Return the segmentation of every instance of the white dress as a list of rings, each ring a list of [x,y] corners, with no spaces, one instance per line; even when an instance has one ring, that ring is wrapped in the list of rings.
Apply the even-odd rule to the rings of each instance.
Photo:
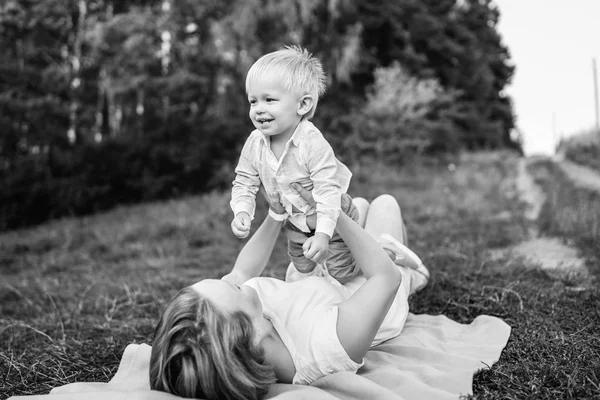
[[[296,371],[293,383],[306,385],[323,376],[342,371],[356,372],[363,364],[352,361],[340,343],[336,329],[338,309],[337,305],[351,296],[366,280],[362,275],[343,285],[329,276],[323,267],[318,266],[311,276],[292,282],[285,282],[274,278],[260,277],[249,280],[245,284],[255,289],[263,305],[264,314],[273,324],[292,357]],[[408,315],[408,296],[410,288],[411,270],[401,267],[403,279],[394,301],[374,339],[372,347],[400,334]]]

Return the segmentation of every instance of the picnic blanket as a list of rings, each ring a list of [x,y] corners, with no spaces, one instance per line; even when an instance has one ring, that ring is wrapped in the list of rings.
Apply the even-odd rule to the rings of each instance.
[[[296,391],[274,396],[278,400],[297,400],[306,398],[321,400],[336,398],[342,400],[365,400],[457,399],[462,395],[472,394],[472,382],[474,374],[481,370],[490,368],[498,359],[510,336],[511,327],[498,318],[490,316],[479,316],[469,324],[458,323],[444,316],[420,315],[410,314],[400,335],[371,349],[365,357],[365,363],[357,374],[339,373],[318,379],[311,385],[321,390],[307,394],[303,387]],[[19,396],[10,398],[21,400],[100,400],[108,399],[117,400],[131,399],[166,400],[180,398],[164,393],[150,390],[148,372],[151,347],[145,344],[131,344],[126,347],[116,374],[108,383],[72,383],[53,389],[49,395]]]

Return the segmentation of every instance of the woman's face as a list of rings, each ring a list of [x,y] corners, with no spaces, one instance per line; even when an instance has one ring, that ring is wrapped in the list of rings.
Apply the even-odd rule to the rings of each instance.
[[[251,319],[262,317],[263,308],[259,298],[255,290],[249,286],[243,285],[234,285],[225,281],[216,279],[206,279],[196,283],[191,287],[200,295],[207,298],[216,305],[225,311],[231,313],[237,311],[241,311],[249,315]]]

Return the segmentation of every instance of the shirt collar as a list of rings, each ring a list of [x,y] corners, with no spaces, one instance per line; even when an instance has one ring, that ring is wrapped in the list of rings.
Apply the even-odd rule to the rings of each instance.
[[[313,124],[309,120],[305,119],[302,119],[296,128],[292,136],[288,142],[290,141],[297,147],[300,142],[305,135],[308,127]],[[261,133],[261,139],[265,145],[269,145],[269,140],[265,135]]]
[[[308,124],[312,124],[311,122],[303,118],[298,125],[295,130],[294,133],[291,138],[292,143],[296,146],[300,143],[301,139],[305,136],[307,129],[306,130]]]

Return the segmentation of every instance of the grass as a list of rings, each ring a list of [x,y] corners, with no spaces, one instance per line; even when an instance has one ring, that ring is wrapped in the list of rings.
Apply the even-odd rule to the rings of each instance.
[[[600,193],[574,185],[565,174],[558,165],[547,159],[541,158],[529,165],[528,170],[546,194],[547,200],[541,210],[539,218],[539,225],[541,233],[546,235],[563,237],[566,241],[575,245],[588,261],[588,265],[596,275],[600,275]]]
[[[0,234],[0,366],[0,397],[44,393],[64,383],[83,381],[108,381],[115,372],[124,347],[131,342],[150,342],[154,324],[166,301],[180,288],[204,277],[218,277],[228,271],[243,243],[229,232],[228,193],[213,193],[174,201],[122,208],[88,218],[59,220],[37,228]],[[391,193],[400,201],[408,228],[410,245],[432,271],[432,280],[426,289],[410,301],[413,313],[443,314],[465,324],[482,314],[499,316],[513,327],[511,338],[497,365],[476,375],[474,382],[475,399],[593,399],[600,393],[600,298],[598,290],[574,291],[520,260],[490,258],[489,251],[518,243],[527,237],[529,222],[523,217],[524,207],[516,198],[512,181],[516,173],[516,156],[509,153],[486,153],[457,158],[454,167],[419,164],[397,169],[375,164],[356,167],[350,193],[371,199],[381,193]],[[281,237],[265,275],[283,277],[286,256],[284,242]],[[264,216],[264,206],[256,218]]]

